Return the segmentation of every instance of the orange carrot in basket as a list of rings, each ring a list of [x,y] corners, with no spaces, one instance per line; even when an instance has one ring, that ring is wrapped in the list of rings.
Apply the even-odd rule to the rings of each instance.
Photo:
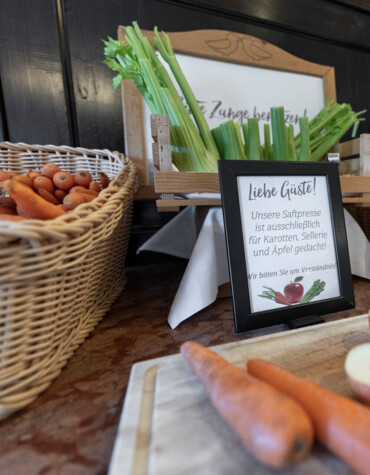
[[[28,178],[30,178],[33,184],[35,178],[41,176],[41,173],[39,172],[30,170],[28,174],[27,173]]]
[[[40,196],[49,202],[55,205],[59,205],[60,203],[56,197],[52,194],[47,191],[48,190],[41,188],[39,188],[36,190]]]
[[[32,188],[33,183],[31,179],[30,178],[26,176],[20,176],[22,175],[13,174],[11,179],[12,179],[26,185],[31,188]]]
[[[4,181],[10,178],[10,173],[1,169],[0,170],[0,182]]]
[[[101,186],[98,182],[94,181],[91,181],[89,185],[89,190],[94,191],[98,193],[101,191]]]
[[[73,193],[77,192],[84,193],[91,195],[95,196],[94,197],[98,196],[98,193],[94,191],[84,187],[85,186],[73,186],[69,191],[69,193]]]
[[[67,191],[72,187],[75,185],[74,177],[69,173],[67,172],[62,171],[55,173],[53,176],[53,181],[55,186],[60,189]]]
[[[17,212],[15,208],[13,207],[2,205],[0,205],[0,214],[13,215],[17,215]]]
[[[55,174],[56,173],[60,171],[60,170],[59,166],[52,162],[48,162],[42,166],[41,172],[44,176],[52,179]]]
[[[53,181],[49,178],[45,176],[38,176],[40,177],[36,177],[33,181],[33,187],[36,191],[40,189],[43,189],[52,194],[54,191],[54,186]]]
[[[57,208],[59,208],[65,212],[67,213],[68,212],[72,211],[72,210],[68,208],[62,203],[60,204],[59,205],[58,203]]]
[[[0,214],[0,221],[7,221],[16,222],[26,220],[27,218],[22,216],[16,215]]]
[[[54,195],[59,201],[63,201],[64,198],[67,194],[67,192],[63,190],[57,189],[54,191]]]
[[[80,170],[76,172],[75,177],[75,181],[77,184],[77,185],[85,187],[89,187],[90,182],[92,181],[92,177],[90,173],[88,171],[84,170]]]
[[[101,186],[104,189],[108,187],[110,182],[110,180],[108,176],[103,172],[99,172],[98,174],[100,178]]]
[[[2,188],[16,201],[18,214],[27,218],[42,219],[52,219],[64,214],[64,212],[51,203],[47,201],[40,196],[31,188],[21,183],[11,179],[2,183]]]
[[[181,354],[204,385],[214,407],[239,436],[247,449],[260,461],[272,467],[279,468],[288,466],[301,460],[307,456],[313,441],[313,429],[310,419],[298,403],[277,391],[269,385],[250,376],[244,371],[229,364],[225,359],[201,345],[189,341],[181,345]]]
[[[293,398],[303,406],[311,418],[314,425],[316,435],[320,442],[342,459],[350,466],[362,474],[368,474],[370,467],[370,409],[350,399],[332,392],[310,381],[305,380],[293,374],[276,364],[260,359],[252,359],[247,362],[248,373],[270,384],[287,395]]]
[[[0,196],[0,205],[5,206],[11,207],[15,208],[16,206],[16,202],[12,198],[4,196]]]
[[[74,192],[76,193],[70,193],[63,199],[63,203],[67,208],[71,210],[74,209],[81,204],[86,203],[92,201],[95,197],[94,195],[90,195],[85,193]]]

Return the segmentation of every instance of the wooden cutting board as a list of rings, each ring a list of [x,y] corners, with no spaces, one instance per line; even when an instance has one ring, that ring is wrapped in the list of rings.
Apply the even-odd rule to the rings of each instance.
[[[241,445],[237,437],[213,408],[201,384],[182,359],[180,354],[139,363],[133,366],[109,471],[109,475],[176,475],[185,474],[210,475],[321,474],[339,475],[354,473],[349,467],[317,442],[309,458],[292,468],[281,471],[269,469],[252,458]],[[349,350],[356,345],[370,341],[370,332],[367,314],[356,317],[218,346],[212,348],[237,367],[244,368],[248,359],[258,357],[272,361],[297,374],[345,396],[355,398],[344,375],[344,360]]]

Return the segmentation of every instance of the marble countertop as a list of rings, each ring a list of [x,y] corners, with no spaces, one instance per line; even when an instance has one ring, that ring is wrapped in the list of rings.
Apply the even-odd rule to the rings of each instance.
[[[46,474],[87,475],[107,473],[115,439],[131,367],[136,362],[178,353],[181,342],[192,339],[207,346],[215,345],[280,331],[286,328],[282,325],[236,334],[234,330],[231,297],[222,298],[181,324],[172,331],[167,322],[168,313],[187,263],[181,259],[172,259],[159,265],[127,268],[128,285],[108,314],[69,360],[59,376],[33,403],[0,423],[0,471],[1,475]],[[370,305],[370,281],[354,277],[356,309],[323,316],[326,321],[367,313]]]

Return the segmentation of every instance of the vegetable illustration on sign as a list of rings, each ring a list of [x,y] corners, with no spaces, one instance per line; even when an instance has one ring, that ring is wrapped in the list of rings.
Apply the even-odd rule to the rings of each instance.
[[[325,287],[325,281],[321,281],[320,279],[316,280],[308,290],[304,294],[304,286],[300,283],[303,279],[303,276],[298,276],[291,282],[285,285],[283,293],[276,291],[272,288],[265,285],[263,287],[265,290],[258,296],[260,297],[273,300],[279,304],[288,306],[294,304],[298,304],[307,303],[311,301],[321,293],[322,293]]]

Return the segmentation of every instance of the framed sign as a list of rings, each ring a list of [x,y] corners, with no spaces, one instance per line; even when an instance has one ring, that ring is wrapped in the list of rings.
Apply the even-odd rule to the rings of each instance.
[[[236,331],[238,332],[280,323],[291,323],[292,327],[300,325],[296,322],[318,322],[320,315],[354,307],[354,297],[338,169],[338,165],[333,163],[243,161],[219,160],[219,173],[225,228]]]

